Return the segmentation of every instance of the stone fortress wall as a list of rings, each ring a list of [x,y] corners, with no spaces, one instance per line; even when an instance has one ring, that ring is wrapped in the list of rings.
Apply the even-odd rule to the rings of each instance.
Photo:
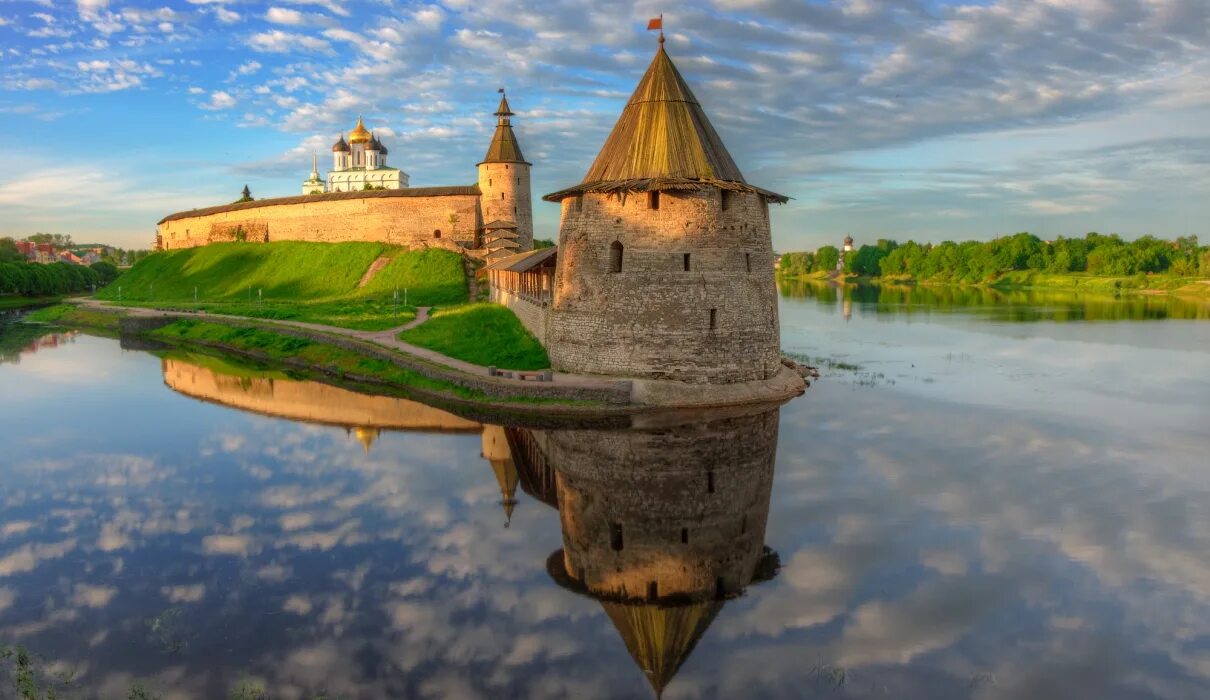
[[[325,194],[262,200],[176,213],[159,222],[157,240],[162,249],[171,250],[241,240],[256,242],[287,241],[325,242],[372,241],[417,248],[440,247],[455,250],[476,248],[479,243],[478,233],[483,223],[479,214],[480,193],[476,185],[460,187],[420,188]]]
[[[681,191],[641,192],[622,194],[589,193],[563,199],[555,296],[545,330],[554,368],[566,371],[694,382],[723,383],[769,379],[780,370],[779,329],[768,206],[758,193],[712,189]]]

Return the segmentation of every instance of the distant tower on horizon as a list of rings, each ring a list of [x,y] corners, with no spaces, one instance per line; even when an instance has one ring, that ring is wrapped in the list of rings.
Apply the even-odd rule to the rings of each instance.
[[[843,271],[845,259],[847,254],[853,251],[853,239],[850,235],[846,235],[844,239],[836,269],[838,272]]]

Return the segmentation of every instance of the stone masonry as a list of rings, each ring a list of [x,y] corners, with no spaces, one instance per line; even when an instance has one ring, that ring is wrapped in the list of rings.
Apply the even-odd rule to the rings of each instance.
[[[710,189],[703,190],[617,193],[589,193],[563,199],[555,296],[547,331],[552,362],[558,370],[693,382],[726,383],[771,378],[779,369],[779,326],[767,203],[761,194]],[[653,207],[653,194],[659,194],[658,209]]]
[[[407,189],[331,194],[264,200],[176,214],[161,221],[158,233],[162,248],[169,250],[239,240],[254,242],[287,241],[327,242],[370,241],[413,247],[475,248],[477,244],[477,232],[482,223],[479,214],[479,195],[476,186],[458,188]]]

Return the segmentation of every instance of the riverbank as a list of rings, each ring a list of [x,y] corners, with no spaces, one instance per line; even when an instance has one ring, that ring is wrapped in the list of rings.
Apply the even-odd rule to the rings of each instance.
[[[978,282],[953,281],[934,278],[919,280],[909,275],[877,276],[873,277],[829,272],[816,272],[794,276],[778,275],[778,281],[799,281],[863,285],[984,288],[1003,290],[1030,290],[1086,292],[1113,295],[1123,294],[1176,295],[1210,300],[1210,279],[1161,275],[1104,276],[1079,273],[1059,274],[1031,271],[1014,271],[999,275],[995,279]]]
[[[55,296],[43,297],[7,296],[0,296],[0,311],[6,311],[41,307],[54,305],[62,301],[62,297]]]
[[[263,320],[207,314],[109,306],[96,300],[85,300],[76,305],[49,308],[33,314],[31,320],[116,333],[126,342],[128,338],[199,350],[226,353],[264,363],[316,373],[338,382],[346,381],[401,390],[429,402],[459,404],[517,414],[610,415],[686,409],[714,408],[786,401],[804,393],[807,383],[792,366],[785,366],[771,379],[727,385],[714,385],[568,374],[557,372],[503,372],[449,357],[428,349],[411,345],[397,338],[403,327],[379,332],[360,331],[308,323]]]

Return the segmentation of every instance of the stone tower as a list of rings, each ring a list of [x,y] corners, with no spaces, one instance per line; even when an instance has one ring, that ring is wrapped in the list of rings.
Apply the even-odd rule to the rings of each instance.
[[[768,205],[788,198],[747,184],[697,100],[664,49],[662,36],[659,49],[581,184],[544,197],[562,205],[555,293],[548,334],[551,361],[558,370],[693,382],[728,383],[770,378],[780,370],[779,328]]]
[[[503,93],[495,115],[498,121],[496,129],[484,160],[478,166],[478,183],[481,193],[482,224],[487,225],[499,222],[510,222],[516,226],[518,251],[527,251],[533,248],[533,224],[530,173],[531,164],[525,161],[511,125],[511,117],[515,115],[510,109],[506,97]]]

